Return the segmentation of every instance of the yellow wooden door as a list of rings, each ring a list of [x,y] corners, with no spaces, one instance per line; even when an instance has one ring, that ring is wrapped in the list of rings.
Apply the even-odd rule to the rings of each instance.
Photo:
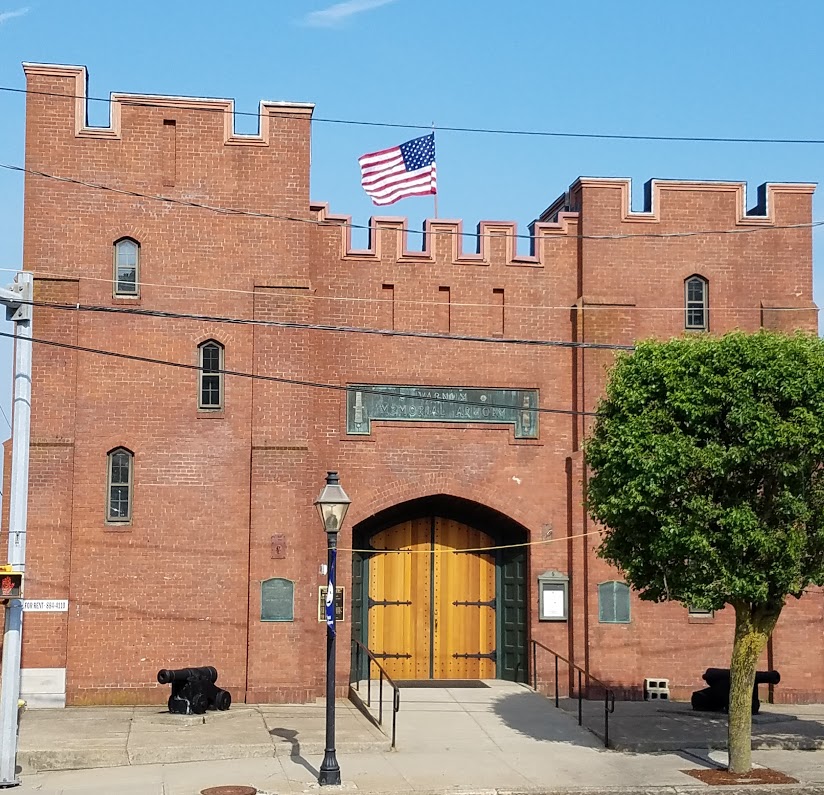
[[[374,549],[400,550],[375,554],[369,559],[368,622],[369,648],[378,658],[389,675],[397,679],[412,679],[429,678],[431,633],[431,517],[404,522],[376,534],[370,543]]]
[[[437,517],[426,517],[401,523],[375,535],[370,543],[374,549],[394,550],[374,553],[369,559],[368,615],[368,645],[390,675],[397,679],[458,679],[493,678],[497,672],[494,654],[496,644],[496,573],[494,556],[490,553],[455,551],[491,547],[494,541],[488,534],[462,523]]]
[[[493,546],[493,539],[482,531],[452,520],[436,518],[434,536],[433,599],[433,663],[431,677],[437,679],[471,679],[494,678],[496,674],[496,663],[494,655],[496,647],[496,574],[494,553],[456,552],[452,550],[472,550]]]

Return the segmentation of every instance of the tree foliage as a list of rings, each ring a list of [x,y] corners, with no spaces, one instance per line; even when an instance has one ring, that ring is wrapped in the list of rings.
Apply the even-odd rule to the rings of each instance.
[[[726,604],[778,615],[788,594],[799,597],[808,585],[824,583],[824,343],[812,335],[787,336],[763,331],[755,334],[734,332],[717,339],[703,335],[663,342],[645,341],[615,364],[585,453],[592,473],[587,492],[590,514],[606,527],[599,554],[622,570],[640,598],[655,601],[673,600],[713,611]]]
[[[749,335],[738,331],[717,339],[704,336],[639,344],[634,353],[617,361],[585,452],[592,473],[587,490],[589,512],[606,527],[599,554],[622,570],[641,598],[654,601],[674,600],[714,611],[729,604],[735,609],[736,623],[732,655],[728,730],[730,769],[739,774],[751,769],[751,698],[756,666],[789,594],[799,598],[807,586],[824,581],[824,341],[809,335],[788,336],[765,332]]]

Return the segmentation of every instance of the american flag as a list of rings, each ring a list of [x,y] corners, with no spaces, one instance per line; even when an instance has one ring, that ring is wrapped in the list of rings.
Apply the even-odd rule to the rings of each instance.
[[[387,205],[407,196],[437,194],[436,179],[435,150],[434,132],[431,134],[408,141],[398,146],[361,156],[358,161],[361,167],[363,187],[375,205]]]

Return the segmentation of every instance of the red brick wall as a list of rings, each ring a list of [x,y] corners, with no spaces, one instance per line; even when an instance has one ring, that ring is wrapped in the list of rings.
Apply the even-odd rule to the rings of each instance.
[[[441,493],[484,503],[521,523],[536,544],[529,557],[531,635],[628,692],[638,692],[643,675],[670,678],[679,695],[698,685],[704,666],[724,664],[731,636],[728,616],[691,624],[684,608],[633,603],[631,625],[598,625],[597,583],[618,576],[592,554],[595,541],[581,505],[583,422],[564,414],[541,414],[539,440],[515,440],[511,426],[381,422],[365,437],[346,435],[343,392],[260,380],[226,378],[224,412],[198,412],[196,372],[36,346],[29,548],[32,596],[71,599],[69,614],[36,616],[26,623],[24,667],[67,667],[69,703],[161,703],[168,693],[154,681],[158,668],[212,664],[237,700],[307,700],[322,694],[324,626],[317,621],[317,595],[326,543],[312,504],[327,468],[338,469],[353,502],[339,546],[350,550],[354,524],[406,500]],[[747,228],[810,221],[810,190],[804,185],[773,189],[768,219],[743,217],[740,185],[662,183],[655,191],[654,213],[628,213],[628,182],[584,179],[570,191],[575,210],[536,228],[535,256],[516,257],[509,223],[486,223],[478,255],[457,221],[430,221],[425,251],[410,251],[399,220],[376,221],[370,251],[352,251],[342,219],[309,202],[309,120],[304,107],[263,119],[260,141],[231,135],[225,103],[176,100],[156,109],[116,102],[112,132],[86,130],[77,121],[75,100],[28,94],[27,163],[30,168],[185,200],[324,221],[322,226],[272,219],[236,217],[28,176],[26,180],[25,267],[37,272],[38,297],[50,300],[271,320],[482,336],[629,343],[638,337],[678,335],[683,329],[683,279],[696,271],[710,280],[712,329],[813,326],[810,232],[781,230],[664,240],[578,240],[576,235]],[[541,407],[593,410],[613,352],[358,334],[36,309],[35,335],[195,365],[198,344],[212,338],[224,345],[227,369],[313,382],[442,385],[539,389]],[[780,624],[774,645],[775,665],[787,671],[776,695],[802,699],[821,692],[821,648],[812,649],[807,666],[792,663],[790,650],[808,623],[822,619],[819,594],[803,599]],[[134,515],[128,527],[105,524],[106,453],[119,445],[135,452]],[[142,289],[139,299],[112,299],[112,243],[125,235],[140,241]],[[570,574],[570,622],[537,623],[535,579],[548,568]],[[260,582],[275,576],[295,582],[295,622],[260,622]],[[68,95],[78,91],[78,75],[67,68],[28,67],[30,89]],[[351,558],[343,551],[338,576],[350,595]],[[350,660],[342,643],[337,676],[345,684]],[[285,557],[272,557],[272,535],[286,538]]]

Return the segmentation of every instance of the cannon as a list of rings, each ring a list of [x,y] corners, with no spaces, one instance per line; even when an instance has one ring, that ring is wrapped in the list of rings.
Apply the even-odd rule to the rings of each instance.
[[[728,711],[730,694],[730,669],[708,668],[702,677],[709,686],[701,690],[693,692],[691,699],[692,708],[697,711]],[[760,707],[760,702],[758,696],[758,686],[762,684],[777,685],[780,681],[780,675],[779,671],[756,671],[752,697],[752,715],[758,714]]]
[[[157,679],[160,684],[170,684],[172,689],[168,702],[169,713],[177,714],[204,714],[207,709],[228,710],[231,704],[231,694],[215,685],[219,673],[214,667],[206,666],[172,670],[163,668],[158,672]]]

